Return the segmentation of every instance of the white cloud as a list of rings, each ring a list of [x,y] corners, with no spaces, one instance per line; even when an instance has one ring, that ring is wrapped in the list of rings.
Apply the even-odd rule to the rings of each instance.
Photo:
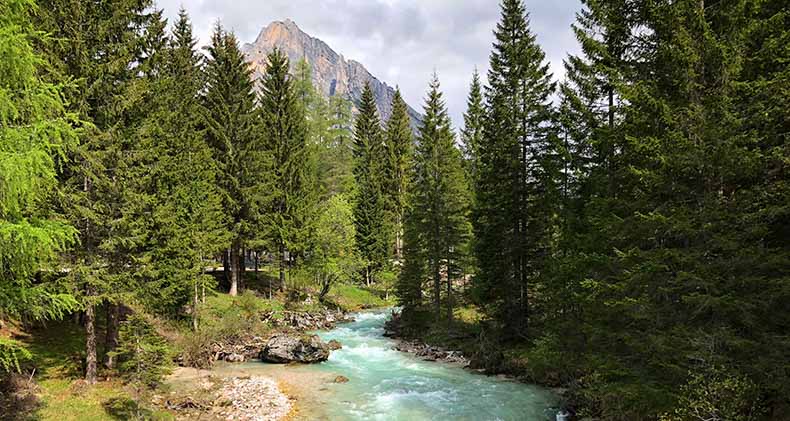
[[[406,100],[416,109],[421,109],[427,84],[434,69],[438,72],[447,103],[457,129],[461,123],[471,74],[475,66],[485,75],[493,37],[492,32],[499,18],[500,10],[498,0],[190,0],[158,0],[158,5],[172,21],[182,4],[193,21],[195,34],[205,45],[216,21],[221,20],[224,26],[235,31],[241,42],[252,42],[262,28],[272,21],[290,18],[307,33],[324,41],[344,57],[361,62],[372,73],[392,86],[399,85]],[[561,78],[563,73],[562,60],[568,52],[576,52],[578,47],[570,29],[575,13],[581,8],[579,0],[528,1],[526,6],[530,13],[531,26],[550,61],[555,78]]]

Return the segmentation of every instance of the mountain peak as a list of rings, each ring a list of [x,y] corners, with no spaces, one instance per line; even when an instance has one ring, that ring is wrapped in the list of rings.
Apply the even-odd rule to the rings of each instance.
[[[292,71],[298,61],[305,59],[312,67],[313,84],[324,97],[340,95],[351,100],[355,106],[359,103],[365,85],[369,83],[375,95],[378,110],[383,122],[390,118],[391,104],[395,89],[375,77],[360,63],[353,60],[347,60],[322,41],[309,35],[303,31],[290,18],[283,21],[274,21],[262,29],[254,43],[244,45],[242,49],[253,70],[253,78],[258,79],[263,73],[267,64],[266,57],[275,47],[288,55]],[[420,114],[408,106],[413,128],[420,120]]]

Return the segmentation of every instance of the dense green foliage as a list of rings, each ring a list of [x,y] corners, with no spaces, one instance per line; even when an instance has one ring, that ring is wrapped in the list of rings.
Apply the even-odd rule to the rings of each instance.
[[[551,177],[546,166],[546,159],[551,147],[548,129],[552,116],[549,98],[554,88],[544,55],[528,25],[527,15],[521,0],[508,0],[503,2],[502,20],[497,26],[486,95],[488,113],[485,120],[482,142],[477,148],[475,185],[476,197],[474,214],[478,271],[475,285],[477,302],[490,314],[506,324],[506,332],[511,335],[525,334],[530,311],[528,298],[543,271],[550,244],[551,203],[549,190]]]
[[[402,262],[403,237],[405,212],[408,204],[407,195],[413,156],[413,138],[407,106],[402,97],[400,91],[396,89],[392,104],[392,113],[386,125],[385,140],[385,145],[387,157],[386,178],[389,184],[385,187],[388,195],[389,209],[392,219],[394,235],[394,258],[397,263]]]
[[[573,29],[582,50],[565,60],[566,78],[556,87],[522,0],[503,0],[486,82],[474,72],[458,146],[436,78],[432,81],[416,136],[400,91],[395,91],[390,121],[381,122],[371,86],[365,87],[355,118],[347,98],[324,98],[314,87],[309,62],[293,65],[275,49],[260,80],[254,80],[235,37],[218,23],[203,55],[198,51],[185,10],[171,29],[150,0],[97,2],[0,0],[0,322],[0,371],[18,370],[33,354],[7,333],[6,320],[25,326],[73,313],[84,327],[84,374],[89,383],[97,381],[99,356],[135,384],[155,386],[171,358],[151,314],[195,332],[181,344],[191,365],[212,361],[211,344],[246,333],[269,331],[260,315],[327,303],[349,308],[384,304],[369,286],[388,287],[394,279],[405,322],[421,328],[443,326],[477,355],[491,355],[489,369],[514,368],[538,382],[567,387],[569,403],[581,415],[615,420],[786,419],[790,413],[790,338],[790,186],[788,182],[790,115],[790,10],[783,0],[704,1],[584,0]],[[227,274],[219,286],[206,269],[221,262]],[[454,314],[475,314],[474,318],[453,321]]]
[[[165,375],[169,374],[172,364],[171,351],[164,338],[159,335],[149,321],[139,314],[134,314],[121,324],[119,335],[119,345],[113,353],[119,360],[118,369],[129,382],[141,388],[153,388],[161,383]]]
[[[226,229],[228,217],[223,211],[220,193],[216,180],[217,167],[207,142],[202,108],[198,97],[201,87],[201,57],[194,49],[195,43],[186,13],[182,10],[163,54],[163,64],[151,86],[152,100],[147,116],[140,129],[141,142],[136,152],[136,185],[133,193],[135,235],[144,243],[139,254],[144,266],[140,273],[143,281],[138,294],[140,299],[157,312],[174,316],[179,306],[186,302],[192,302],[193,325],[197,326],[198,297],[204,294],[205,289],[214,287],[212,278],[204,274],[208,259],[227,247],[229,235]]]
[[[255,95],[249,69],[240,50],[236,37],[217,24],[207,50],[208,54],[205,72],[205,83],[202,99],[206,117],[207,136],[218,170],[217,176],[225,213],[229,219],[228,229],[232,234],[231,244],[226,259],[226,267],[230,275],[230,294],[236,295],[243,270],[242,250],[246,243],[256,238],[262,216],[260,212],[270,187],[269,177],[261,176],[269,170],[271,158],[264,147],[264,142],[256,120]]]
[[[306,251],[310,225],[314,216],[317,197],[317,183],[315,178],[314,153],[308,142],[309,133],[306,124],[304,104],[300,105],[299,95],[290,76],[288,58],[276,48],[268,57],[268,66],[261,82],[260,112],[267,150],[271,151],[273,168],[271,195],[271,211],[267,213],[271,234],[272,244],[275,250],[279,250],[281,288],[285,287],[286,252],[293,254]]]
[[[63,87],[43,80],[40,69],[50,64],[33,49],[33,43],[43,36],[34,30],[30,18],[32,3],[8,0],[0,3],[0,76],[0,205],[0,310],[0,319],[19,318],[38,320],[57,318],[77,307],[75,299],[65,291],[51,288],[51,283],[46,281],[58,267],[52,264],[62,250],[74,242],[76,232],[51,206],[51,197],[57,188],[56,163],[76,144],[77,132],[74,127],[76,116],[66,110],[63,95]],[[14,345],[4,338],[0,348],[0,363],[6,369],[17,364],[14,352],[6,351]],[[39,274],[43,270],[50,273]]]
[[[421,293],[424,284],[430,284],[435,318],[439,320],[442,316],[442,306],[441,291],[445,290],[446,318],[451,321],[453,313],[453,285],[461,276],[471,229],[468,219],[470,196],[467,180],[464,171],[461,151],[456,147],[449,116],[441,94],[438,78],[434,74],[425,104],[423,120],[419,131],[413,166],[407,191],[409,204],[405,220],[405,260],[398,284],[398,288],[401,304],[407,308],[415,308],[421,304]]]
[[[353,213],[356,226],[356,242],[363,264],[363,274],[365,282],[369,285],[377,274],[388,266],[391,254],[390,239],[391,222],[388,217],[387,182],[386,176],[387,156],[384,144],[384,136],[372,91],[369,85],[365,85],[354,130],[354,145],[353,149],[354,161],[353,171],[357,183]]]
[[[355,229],[352,209],[348,200],[342,194],[333,196],[324,203],[316,219],[316,225],[311,255],[308,261],[309,268],[315,275],[320,286],[319,300],[323,301],[332,286],[341,282],[351,283],[359,270],[360,263],[355,245]]]

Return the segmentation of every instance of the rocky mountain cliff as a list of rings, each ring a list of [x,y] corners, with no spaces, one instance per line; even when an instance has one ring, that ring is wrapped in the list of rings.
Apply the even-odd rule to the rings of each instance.
[[[375,77],[360,63],[353,60],[347,60],[333,50],[324,42],[305,33],[290,19],[283,22],[277,21],[271,23],[261,31],[254,43],[243,45],[242,50],[253,69],[253,78],[259,78],[265,69],[267,56],[275,47],[286,53],[293,68],[298,61],[304,58],[312,67],[313,84],[325,96],[341,95],[352,100],[355,105],[359,103],[365,84],[369,82],[376,98],[378,110],[383,121],[387,121],[391,113],[391,104],[395,90]],[[409,111],[413,128],[420,120],[420,114],[409,106]]]

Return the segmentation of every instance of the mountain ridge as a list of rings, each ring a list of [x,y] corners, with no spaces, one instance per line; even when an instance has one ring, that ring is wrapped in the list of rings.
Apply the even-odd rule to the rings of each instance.
[[[345,57],[331,48],[327,43],[302,31],[292,20],[274,21],[260,31],[254,42],[243,44],[242,50],[253,71],[253,79],[258,80],[266,69],[266,57],[274,48],[278,48],[288,56],[292,72],[296,63],[303,58],[311,65],[313,83],[323,96],[341,95],[353,101],[355,114],[365,85],[370,82],[382,122],[386,122],[391,114],[391,104],[395,89],[369,72],[362,63]],[[422,116],[413,108],[407,104],[412,127],[416,128]]]

